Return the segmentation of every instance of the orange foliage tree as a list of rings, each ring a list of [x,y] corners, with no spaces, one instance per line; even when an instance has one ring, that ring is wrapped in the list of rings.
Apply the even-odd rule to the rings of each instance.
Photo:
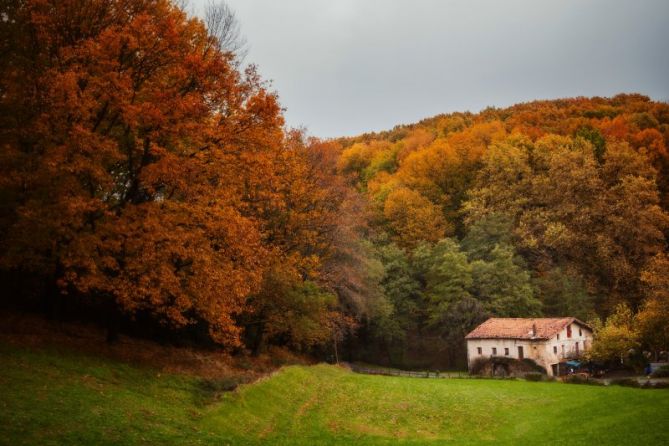
[[[233,53],[226,50],[199,19],[190,18],[169,0],[32,0],[10,3],[3,11],[3,57],[0,63],[0,142],[2,149],[2,267],[7,270],[31,271],[56,283],[60,292],[81,295],[94,301],[109,302],[130,313],[147,312],[176,327],[204,320],[213,339],[233,347],[239,343],[240,329],[234,318],[248,306],[247,298],[261,289],[264,273],[273,258],[284,256],[286,240],[277,240],[277,233],[293,231],[292,197],[303,197],[313,191],[290,191],[304,186],[290,181],[302,175],[292,160],[296,155],[282,129],[283,121],[276,95],[268,91],[252,67],[241,73]],[[310,246],[317,235],[304,230],[299,233]],[[304,264],[305,256],[294,263]]]

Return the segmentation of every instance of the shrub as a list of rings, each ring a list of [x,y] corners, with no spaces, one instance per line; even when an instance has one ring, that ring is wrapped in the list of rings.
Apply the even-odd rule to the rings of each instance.
[[[527,358],[520,360],[514,358],[498,357],[489,358],[483,357],[479,357],[474,360],[470,368],[470,374],[475,375],[516,376],[522,376],[527,373],[535,373],[546,374],[545,369],[532,360]]]
[[[544,377],[544,375],[540,373],[532,372],[530,373],[526,373],[524,377],[526,381],[542,381]]]
[[[650,381],[647,381],[642,384],[641,383],[641,388],[646,389],[662,389],[669,388],[669,382],[656,382],[654,383]]]
[[[605,385],[598,381],[593,380],[581,375],[567,375],[563,380],[563,382],[571,384],[578,384],[595,385],[600,386]]]
[[[242,376],[232,376],[219,379],[202,379],[200,382],[200,386],[204,392],[209,392],[216,393],[233,391],[242,383],[246,382],[246,379]]]
[[[525,358],[521,360],[522,365],[526,368],[540,374],[546,374],[546,372],[545,368],[536,363],[535,361],[529,358]]]
[[[473,375],[480,375],[484,370],[490,361],[486,358],[480,357],[482,358],[476,358],[471,365],[470,369],[470,373]]]
[[[574,384],[587,384],[589,380],[579,375],[569,375],[565,376],[563,381],[567,383]]]
[[[651,374],[651,377],[656,378],[660,378],[669,377],[669,365],[665,365],[660,367]]]
[[[237,362],[237,366],[242,369],[245,370],[250,370],[254,369],[254,364],[249,358],[245,357],[241,357]]]
[[[621,378],[619,379],[615,379],[610,381],[611,386],[612,385],[616,385],[626,387],[640,388],[642,386],[641,385],[638,380],[631,378]]]
[[[218,379],[201,379],[198,383],[196,396],[199,404],[204,405],[210,404],[219,400],[224,393],[233,391],[241,384],[248,382],[248,378],[241,376],[230,376]]]

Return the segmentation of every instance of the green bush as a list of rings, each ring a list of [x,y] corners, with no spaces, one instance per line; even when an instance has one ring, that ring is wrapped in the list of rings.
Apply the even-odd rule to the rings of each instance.
[[[198,391],[196,395],[198,402],[202,405],[207,405],[219,401],[222,395],[226,392],[234,391],[241,384],[248,383],[248,378],[241,376],[230,376],[225,378],[215,379],[199,379],[197,387]]]
[[[631,378],[621,378],[619,379],[615,379],[610,381],[611,386],[612,385],[616,385],[626,387],[640,388],[642,386],[641,385],[638,380]]]
[[[651,377],[656,378],[662,378],[669,377],[669,365],[665,365],[660,367],[651,374]]]
[[[541,374],[546,374],[546,372],[545,368],[536,363],[535,361],[529,358],[525,358],[521,360],[521,362],[525,368]]]
[[[587,384],[589,380],[587,378],[577,375],[568,375],[566,376],[565,376],[563,381],[567,383],[574,384]]]
[[[531,373],[527,373],[524,377],[526,381],[542,381],[544,377],[544,375],[540,373],[532,372]]]
[[[664,389],[669,388],[669,382],[659,382],[653,383],[649,381],[647,381],[642,384],[641,383],[641,388],[646,389]]]
[[[605,384],[588,378],[580,375],[569,375],[564,378],[563,382],[571,384],[581,384],[601,386]]]

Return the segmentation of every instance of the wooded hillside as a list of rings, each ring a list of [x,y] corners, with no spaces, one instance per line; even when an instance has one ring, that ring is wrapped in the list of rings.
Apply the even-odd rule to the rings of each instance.
[[[667,346],[667,328],[657,313],[667,309],[666,278],[667,277],[666,236],[669,229],[669,158],[666,150],[669,139],[669,105],[635,94],[622,94],[612,98],[580,98],[532,102],[503,109],[489,108],[477,114],[457,113],[436,116],[412,125],[398,126],[391,131],[338,140],[341,152],[338,162],[339,171],[368,198],[371,210],[371,236],[385,270],[381,285],[393,309],[390,316],[378,316],[369,326],[368,335],[387,347],[389,354],[407,355],[399,346],[435,338],[427,349],[457,350],[464,333],[490,315],[511,317],[572,315],[593,322],[625,307],[641,312],[647,339],[662,337],[660,344]]]
[[[261,351],[270,343],[328,358],[336,354],[404,366],[452,366],[463,363],[462,335],[488,316],[575,316],[596,324],[611,314],[631,314],[632,345],[657,352],[669,347],[669,264],[666,238],[669,233],[669,105],[637,94],[534,102],[501,109],[442,115],[380,133],[323,142],[285,127],[278,96],[251,66],[243,68],[228,9],[197,20],[169,0],[28,0],[0,2],[0,236],[3,305],[45,310],[54,317],[76,317],[108,324],[111,341],[119,328],[240,350]]]

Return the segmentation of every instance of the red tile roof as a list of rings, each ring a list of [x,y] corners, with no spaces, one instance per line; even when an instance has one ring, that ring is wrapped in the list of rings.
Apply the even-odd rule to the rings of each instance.
[[[562,318],[491,318],[486,321],[477,327],[464,338],[469,339],[489,339],[498,338],[521,339],[550,339],[564,328],[568,324],[574,322],[586,328],[591,329],[588,325],[577,319],[572,317],[566,317]]]

